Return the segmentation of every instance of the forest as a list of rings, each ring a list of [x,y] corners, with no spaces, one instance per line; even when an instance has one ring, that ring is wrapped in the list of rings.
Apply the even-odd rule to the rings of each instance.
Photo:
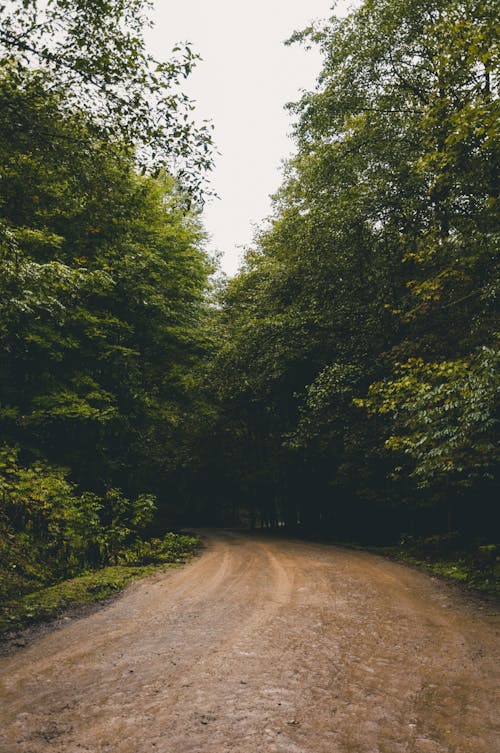
[[[498,239],[499,188],[498,3],[481,0],[364,0],[342,19],[334,17],[293,34],[287,43],[319,47],[323,62],[316,88],[289,105],[297,149],[286,165],[270,218],[263,220],[237,276],[225,280],[207,251],[201,212],[211,193],[209,177],[215,148],[209,123],[199,124],[182,84],[198,60],[190,46],[179,46],[166,62],[153,59],[143,39],[149,2],[114,0],[14,0],[0,7],[0,500],[0,597],[7,599],[105,565],[167,561],[172,532],[193,526],[247,526],[368,545],[426,544],[435,554],[453,548],[493,552],[499,529],[496,429],[498,410]]]

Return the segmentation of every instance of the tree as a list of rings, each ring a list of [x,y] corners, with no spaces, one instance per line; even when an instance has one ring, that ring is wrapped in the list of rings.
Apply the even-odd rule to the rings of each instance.
[[[119,140],[127,146],[134,148],[137,160],[144,169],[155,171],[166,169],[174,174],[198,201],[201,197],[204,172],[212,167],[210,126],[206,122],[197,127],[192,118],[193,105],[180,88],[181,81],[189,75],[198,58],[188,45],[176,47],[170,60],[165,62],[157,61],[147,52],[144,39],[144,28],[150,3],[146,0],[84,0],[53,0],[43,4],[33,0],[14,0],[0,7],[0,55],[4,72],[14,70],[22,78],[28,70],[42,70],[50,80],[50,88],[56,88],[63,93],[66,108],[73,112],[92,113],[92,129],[100,139]],[[57,135],[48,126],[46,136],[52,138]],[[15,102],[4,102],[2,106],[15,108]]]
[[[273,216],[258,237],[239,277],[228,285],[225,302],[226,326],[218,362],[222,408],[232,430],[250,438],[243,446],[246,481],[254,476],[256,498],[261,488],[279,489],[272,494],[315,527],[330,525],[340,534],[390,538],[417,523],[424,500],[433,502],[434,520],[421,515],[422,525],[447,526],[439,511],[450,500],[468,512],[459,523],[466,528],[474,516],[472,501],[493,473],[494,461],[488,460],[494,416],[488,380],[495,347],[494,302],[498,208],[497,188],[492,169],[498,154],[497,46],[492,5],[480,1],[367,0],[349,15],[293,35],[292,41],[320,44],[325,60],[317,88],[290,107],[296,116],[297,155],[287,164],[283,184],[275,198]],[[487,532],[493,515],[491,487],[487,493],[489,510],[475,527]],[[450,456],[456,473],[443,472]]]
[[[134,154],[122,141],[102,141],[95,133],[91,116],[67,110],[63,91],[48,89],[46,74],[14,71],[0,80],[0,98],[16,105],[2,109],[2,138],[0,144],[3,178],[0,193],[1,265],[0,344],[3,352],[0,380],[1,405],[0,422],[4,439],[23,448],[27,458],[48,456],[51,462],[71,468],[73,479],[101,494],[109,487],[120,486],[135,494],[147,490],[158,491],[176,463],[179,428],[194,393],[190,374],[204,350],[202,327],[206,306],[204,299],[211,263],[202,249],[203,235],[196,212],[187,212],[184,196],[171,176],[161,174],[156,178],[136,174]]]
[[[178,87],[179,79],[188,74],[194,59],[190,50],[169,64],[157,64],[146,55],[142,34],[144,2],[28,2],[1,6],[0,117],[0,419],[0,566],[3,596],[8,597],[75,574],[86,567],[121,561],[162,561],[171,556],[172,541],[140,543],[154,521],[158,530],[176,523],[172,478],[184,459],[186,425],[200,396],[192,374],[206,350],[207,288],[212,265],[203,248],[204,236],[193,201],[201,200],[202,170],[210,165],[210,138],[207,128],[197,129],[188,119],[191,106]]]

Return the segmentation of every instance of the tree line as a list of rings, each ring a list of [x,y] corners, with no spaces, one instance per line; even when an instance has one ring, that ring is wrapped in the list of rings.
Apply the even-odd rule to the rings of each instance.
[[[167,63],[151,59],[143,41],[145,2],[58,0],[45,6],[17,0],[1,9],[0,132],[0,432],[0,565],[9,591],[113,561],[150,531],[194,523],[261,525],[374,542],[453,531],[469,540],[492,541],[498,523],[495,432],[498,361],[496,314],[498,223],[498,72],[497,3],[474,0],[366,0],[342,19],[334,18],[294,34],[289,43],[320,46],[324,61],[316,88],[289,106],[295,122],[296,152],[286,165],[270,218],[262,224],[237,276],[214,284],[215,263],[207,256],[200,214],[213,155],[210,128],[195,122],[181,84],[197,60],[189,47],[178,48]]]
[[[186,425],[197,405],[196,369],[207,350],[206,322],[210,311],[208,278],[214,266],[205,251],[199,211],[204,172],[211,164],[210,128],[192,121],[191,104],[182,92],[181,79],[189,73],[196,58],[189,48],[177,50],[171,61],[160,63],[147,56],[143,36],[145,2],[59,0],[53,3],[15,2],[1,8],[0,133],[0,349],[0,427],[2,442],[0,453],[0,565],[7,594],[78,572],[84,567],[117,561],[151,529],[159,499],[171,505],[169,480],[184,451]]]
[[[216,493],[230,511],[234,500],[243,498],[247,519],[330,533],[340,538],[395,542],[404,532],[414,536],[455,531],[470,538],[498,536],[495,423],[498,412],[498,133],[498,4],[476,0],[367,0],[343,19],[333,19],[295,34],[289,42],[320,46],[324,61],[316,88],[289,107],[295,118],[296,154],[286,165],[283,183],[274,198],[274,211],[247,252],[241,273],[229,281],[223,297],[218,348],[210,373],[210,386],[220,406],[209,443],[202,451],[205,472],[210,475],[217,446],[219,468]]]

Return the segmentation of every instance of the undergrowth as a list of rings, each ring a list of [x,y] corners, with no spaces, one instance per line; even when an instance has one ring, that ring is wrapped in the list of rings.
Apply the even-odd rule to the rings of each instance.
[[[382,547],[377,549],[378,552],[407,563],[421,567],[436,575],[460,582],[468,587],[485,594],[500,596],[500,566],[499,547],[494,544],[478,544],[465,547],[456,531],[445,535],[417,538],[407,535],[402,537],[400,545],[396,547]]]
[[[475,590],[492,595],[500,596],[500,563],[496,563],[489,572],[485,573],[482,569],[475,567],[470,561],[466,553],[449,560],[436,560],[422,559],[398,550],[398,559],[413,565],[417,565],[436,575],[460,582]]]
[[[199,545],[199,539],[191,536],[168,533],[162,538],[138,543],[128,550],[123,550],[117,558],[117,563],[97,570],[89,570],[78,576],[19,595],[14,594],[0,606],[0,636],[17,631],[34,624],[60,616],[68,609],[103,600],[115,594],[132,581],[147,575],[159,567],[166,567],[181,563],[194,554]]]

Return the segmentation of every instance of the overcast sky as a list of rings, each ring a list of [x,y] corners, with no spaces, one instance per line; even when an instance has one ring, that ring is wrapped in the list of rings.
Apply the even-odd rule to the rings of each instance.
[[[283,43],[294,30],[304,28],[311,20],[331,16],[332,0],[254,0],[250,3],[231,0],[185,0],[173,3],[162,0],[156,0],[153,18],[156,27],[148,34],[148,45],[155,57],[166,58],[175,43],[188,41],[203,58],[185,86],[185,90],[197,103],[197,117],[211,119],[215,127],[214,138],[219,152],[212,178],[213,187],[221,198],[210,202],[204,212],[205,226],[211,237],[211,248],[222,252],[222,267],[229,274],[236,273],[242,246],[251,243],[254,226],[270,213],[269,196],[281,183],[280,163],[292,152],[293,143],[289,138],[291,118],[283,108],[286,102],[298,99],[301,89],[312,89],[322,61],[316,50],[307,51],[296,45],[285,47]],[[348,2],[338,2],[336,13],[346,8]]]

